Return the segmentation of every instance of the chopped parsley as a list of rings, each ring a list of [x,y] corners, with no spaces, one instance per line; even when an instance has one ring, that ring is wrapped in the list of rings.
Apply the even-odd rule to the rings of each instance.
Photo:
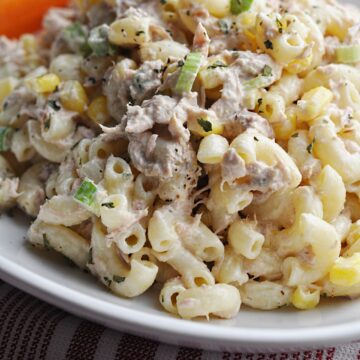
[[[45,121],[44,125],[44,129],[47,130],[49,130],[51,125],[51,116],[49,116],[49,118]]]
[[[220,30],[225,34],[229,34],[230,30],[230,27],[228,22],[224,20],[219,20],[219,22],[218,22]]]
[[[262,71],[262,76],[272,76],[272,69],[269,65],[265,65]]]
[[[45,233],[43,233],[43,243],[46,250],[49,251],[52,249],[51,245]]]
[[[3,105],[3,110],[6,111],[6,109],[7,109],[9,105],[8,101],[5,101]]]
[[[114,275],[113,277],[113,281],[117,283],[121,283],[125,281],[125,279],[127,278],[116,275]]]
[[[160,0],[160,2],[163,6],[164,5],[168,2],[165,0]]]
[[[107,277],[104,277],[103,279],[107,286],[110,287],[112,282],[112,280]]]
[[[265,47],[268,49],[274,50],[273,49],[273,44],[270,40],[266,40],[264,43]]]
[[[254,135],[254,140],[258,142],[260,140],[255,136]]]
[[[136,32],[136,36],[141,36],[139,35],[144,34],[146,33],[142,30],[140,30]]]
[[[57,111],[61,110],[61,106],[58,104],[56,100],[49,100],[48,102],[48,106],[50,106],[53,110]]]
[[[91,54],[92,50],[88,42],[88,33],[86,29],[78,22],[76,22],[65,28],[63,33],[64,35],[65,40],[66,40],[70,47],[76,47],[76,51],[77,49],[81,54],[85,56],[89,56]]]
[[[164,303],[165,299],[164,300],[164,295],[161,295],[161,302]]]
[[[212,64],[207,67],[207,69],[225,68],[229,66],[227,65],[221,61],[219,60],[218,60],[216,61]]]
[[[93,258],[93,248],[91,247],[89,251],[88,258],[88,265],[94,265]]]
[[[232,14],[234,15],[238,15],[243,12],[247,11],[251,8],[253,1],[254,0],[230,0],[230,9]]]
[[[291,136],[293,138],[297,138],[299,135],[299,133],[295,133]]]
[[[309,154],[312,154],[313,148],[314,145],[316,140],[315,141],[315,137],[312,142],[308,145],[306,149]]]
[[[281,21],[277,18],[276,19],[276,24],[278,28],[279,33],[282,34],[283,32],[283,25]]]
[[[212,130],[212,123],[209,121],[202,118],[201,118],[197,120],[198,123],[202,128],[205,132],[211,132]]]
[[[104,203],[100,206],[105,207],[106,207],[110,209],[114,209],[115,207],[114,203],[112,202],[107,202],[109,203]]]
[[[257,102],[258,106],[260,107],[262,105],[263,101],[262,97],[261,99],[260,97]]]

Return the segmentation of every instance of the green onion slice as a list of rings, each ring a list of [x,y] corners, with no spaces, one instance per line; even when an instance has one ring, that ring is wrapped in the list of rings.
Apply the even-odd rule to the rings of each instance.
[[[344,63],[355,63],[360,61],[360,45],[353,45],[351,46],[342,46],[337,48],[335,53],[337,62]]]
[[[243,12],[247,11],[251,8],[253,1],[254,0],[231,0],[230,5],[231,14],[238,15]]]
[[[0,152],[8,151],[10,148],[11,137],[13,133],[13,129],[8,127],[0,127]]]
[[[99,26],[92,29],[89,36],[88,43],[93,52],[96,56],[102,56],[115,55],[117,52],[116,48],[111,44],[109,43],[108,38],[109,26],[105,24],[100,26]]]
[[[201,66],[202,58],[201,53],[197,52],[192,52],[187,55],[184,65],[182,66],[180,74],[176,84],[175,91],[179,93],[190,92],[192,88],[196,78]]]
[[[97,191],[98,190],[96,186],[91,180],[87,179],[86,178],[78,189],[74,196],[75,200],[76,200],[82,204],[91,207],[94,203]]]

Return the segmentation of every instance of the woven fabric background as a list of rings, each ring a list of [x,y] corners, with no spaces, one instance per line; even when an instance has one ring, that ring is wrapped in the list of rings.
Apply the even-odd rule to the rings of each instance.
[[[117,360],[230,360],[284,360],[289,359],[320,360],[351,360],[360,359],[360,343],[332,348],[292,353],[266,354],[225,353],[205,351],[183,347],[171,346],[104,328],[103,326],[78,318],[41,301],[7,284],[0,280],[0,360]]]

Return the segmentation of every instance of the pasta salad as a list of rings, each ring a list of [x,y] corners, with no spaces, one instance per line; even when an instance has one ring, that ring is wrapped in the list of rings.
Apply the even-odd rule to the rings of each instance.
[[[214,316],[230,319],[239,312],[241,304],[264,311],[289,305],[302,310],[316,308],[321,297],[360,296],[360,74],[360,10],[330,0],[148,0],[75,0],[67,9],[52,8],[45,17],[42,32],[12,40],[0,36],[0,208],[2,212],[17,206],[33,219],[27,237],[31,245],[61,253],[80,268],[90,272],[116,295],[131,298],[141,295],[156,283],[159,288],[159,302],[166,311],[186,319]]]

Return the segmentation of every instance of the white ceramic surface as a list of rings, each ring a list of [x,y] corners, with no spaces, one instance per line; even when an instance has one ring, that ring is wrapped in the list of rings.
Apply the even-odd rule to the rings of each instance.
[[[60,256],[35,250],[27,245],[24,237],[28,227],[28,221],[17,213],[14,219],[5,214],[0,217],[0,277],[15,286],[69,312],[112,328],[151,338],[163,342],[220,351],[280,351],[306,349],[360,340],[360,300],[339,300],[322,301],[322,305],[313,311],[302,312],[286,309],[268,312],[255,311],[244,307],[236,318],[231,320],[193,321],[187,321],[176,318],[164,312],[157,301],[158,289],[154,289],[139,298],[130,300],[118,298],[105,290],[94,278],[72,267]],[[355,4],[360,5],[360,0],[352,0]]]

